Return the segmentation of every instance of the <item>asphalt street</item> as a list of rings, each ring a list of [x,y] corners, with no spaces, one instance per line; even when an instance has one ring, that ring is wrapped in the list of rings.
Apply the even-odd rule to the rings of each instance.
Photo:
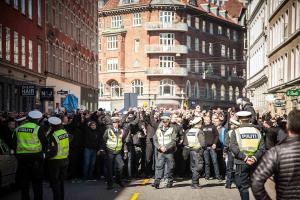
[[[211,180],[207,181],[201,178],[202,189],[196,190],[190,188],[190,180],[179,180],[175,183],[173,188],[163,188],[158,190],[153,188],[151,184],[153,180],[145,179],[133,181],[127,184],[125,188],[121,188],[114,184],[114,189],[109,191],[106,188],[104,181],[86,182],[76,183],[66,182],[66,190],[65,199],[68,200],[191,200],[195,199],[214,200],[240,200],[237,188],[229,189],[225,189],[224,182],[220,182],[216,180]],[[20,191],[5,191],[4,194],[1,194],[0,199],[7,200],[20,200]],[[48,183],[44,183],[44,200],[52,200],[52,193]],[[267,188],[272,195],[272,199],[275,199],[273,187],[273,183],[268,183]],[[252,196],[251,194],[251,199],[255,199]]]

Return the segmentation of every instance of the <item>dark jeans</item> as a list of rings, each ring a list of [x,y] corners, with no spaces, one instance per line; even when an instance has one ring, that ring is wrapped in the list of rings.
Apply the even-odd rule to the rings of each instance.
[[[53,199],[56,200],[64,200],[64,181],[67,175],[68,165],[68,159],[60,159],[56,160],[50,160],[48,161],[49,169],[49,178],[51,186],[53,193]]]
[[[240,193],[241,199],[242,200],[249,200],[249,196],[250,178],[250,168],[248,165],[244,164],[238,164],[240,165],[236,165],[235,179],[236,185]]]
[[[40,158],[33,158],[20,155],[22,156],[17,156],[18,162],[18,171],[21,189],[21,199],[24,200],[30,200],[30,183],[32,183],[34,198],[34,200],[42,200],[43,198],[43,187],[42,183],[43,179],[43,161],[42,157]]]
[[[190,166],[192,174],[192,184],[199,184],[199,181],[200,175],[203,169],[203,154],[200,153],[195,151],[190,151]]]
[[[226,186],[231,186],[234,180],[234,158],[232,153],[230,152],[228,152],[228,154],[226,166]]]
[[[212,163],[214,168],[215,175],[216,177],[220,177],[220,175],[218,163],[217,154],[215,150],[211,148],[207,148],[204,152],[205,168],[205,177],[210,177],[210,167],[211,163],[210,162],[210,158],[212,159]]]
[[[113,172],[115,168],[116,170],[116,174],[115,172],[116,178],[116,182],[119,183],[121,182],[122,178],[122,176],[124,164],[121,154],[116,154],[108,153],[108,151],[105,157],[107,171],[106,176],[107,174],[107,179],[108,185],[112,185],[113,183]]]
[[[143,154],[142,147],[135,146],[134,145],[128,155],[128,176],[130,177],[134,176],[138,176],[141,171],[144,167],[142,161]]]
[[[96,150],[94,149],[84,148],[84,157],[83,172],[84,178],[85,180],[89,179],[93,179],[95,165],[96,157]]]
[[[156,181],[160,181],[163,178],[164,174],[165,165],[167,164],[167,172],[165,172],[165,173],[167,176],[168,183],[172,183],[173,181],[173,172],[175,167],[174,154],[172,153],[165,154],[160,152],[158,152],[157,157],[156,170],[155,175],[155,179]]]

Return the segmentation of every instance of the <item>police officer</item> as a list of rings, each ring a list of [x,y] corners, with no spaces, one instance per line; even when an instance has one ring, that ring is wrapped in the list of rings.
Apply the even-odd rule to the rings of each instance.
[[[205,139],[203,131],[201,130],[203,121],[201,117],[196,117],[191,123],[193,127],[191,129],[187,131],[187,133],[184,138],[184,146],[189,149],[190,155],[190,165],[192,173],[192,186],[191,184],[192,189],[200,189],[199,181],[200,175],[203,169],[203,162],[204,164],[203,157],[204,150],[203,148],[205,145]]]
[[[165,112],[161,118],[162,121],[157,130],[153,138],[155,147],[156,147],[158,152],[156,165],[154,187],[159,190],[160,181],[163,177],[165,165],[167,164],[167,177],[167,183],[166,187],[171,188],[173,184],[173,172],[175,165],[174,157],[174,153],[176,149],[176,138],[177,136],[175,128],[171,125],[170,124],[170,114]]]
[[[234,161],[236,166],[235,177],[235,181],[240,194],[242,200],[249,200],[249,192],[248,190],[250,186],[250,173],[253,169],[258,160],[260,159],[263,154],[265,149],[264,142],[262,138],[262,135],[258,129],[254,127],[254,125],[250,123],[251,117],[251,112],[245,111],[241,111],[235,114],[239,117],[240,127],[232,131],[230,142],[230,146],[231,150],[235,157]]]
[[[35,200],[39,200],[43,198],[43,189],[42,185],[43,171],[43,165],[44,153],[46,150],[47,141],[44,133],[38,124],[38,120],[42,118],[42,112],[35,110],[28,113],[28,121],[15,129],[14,140],[14,144],[16,155],[18,162],[18,168],[20,184],[22,192],[21,191],[22,200],[30,200],[29,190],[30,184],[32,182],[34,197]]]
[[[105,153],[107,172],[107,188],[108,190],[112,189],[113,183],[113,171],[115,167],[116,169],[116,182],[120,187],[124,187],[124,185],[122,182],[122,175],[124,164],[122,157],[122,149],[125,148],[124,152],[127,157],[128,153],[128,152],[126,148],[126,145],[124,145],[124,139],[123,130],[119,127],[119,123],[120,121],[119,117],[112,117],[112,128],[108,128],[105,132],[103,137],[104,141],[104,146],[105,144],[104,150],[99,150],[103,152],[105,149]]]
[[[236,102],[240,109],[240,111],[246,111],[251,112],[251,117],[250,121],[251,123],[256,125],[257,123],[257,116],[255,111],[253,107],[253,105],[248,98],[242,97],[244,98],[238,98]]]
[[[57,117],[49,117],[48,121],[50,125],[50,130],[47,137],[49,145],[48,150],[45,157],[49,159],[47,163],[49,171],[49,178],[53,193],[53,200],[64,200],[64,181],[66,177],[68,168],[69,143],[69,137],[67,132],[63,128],[61,119]]]

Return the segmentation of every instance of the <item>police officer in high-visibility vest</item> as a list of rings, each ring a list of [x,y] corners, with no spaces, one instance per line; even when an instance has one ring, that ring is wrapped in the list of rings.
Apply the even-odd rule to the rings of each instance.
[[[192,128],[188,130],[186,134],[185,135],[183,143],[185,147],[189,150],[190,154],[190,166],[192,174],[192,181],[191,188],[194,189],[199,189],[202,187],[199,185],[199,181],[200,175],[203,169],[204,160],[203,159],[204,150],[203,147],[205,147],[205,141],[204,132],[201,130],[203,122],[202,117],[197,117],[192,121],[191,122]]]
[[[50,183],[53,193],[53,200],[64,200],[64,181],[67,175],[68,167],[69,144],[69,136],[67,132],[63,128],[61,119],[57,117],[50,117],[48,120],[50,126],[50,130],[47,137],[48,141],[48,150],[46,154],[46,158],[48,159],[47,165],[48,163],[49,177]]]
[[[167,183],[166,187],[171,188],[173,184],[173,172],[175,165],[174,157],[174,153],[176,149],[176,141],[177,135],[176,130],[170,123],[170,114],[165,112],[161,118],[162,121],[159,126],[153,138],[154,144],[158,151],[155,170],[155,179],[154,184],[153,186],[157,189],[159,189],[160,181],[163,177],[164,173],[168,174],[167,175]],[[167,166],[167,172],[164,172],[165,166],[166,164]]]
[[[260,132],[254,125],[250,123],[251,117],[251,112],[247,111],[241,111],[236,114],[239,119],[240,124],[239,127],[232,132],[230,142],[230,148],[235,158],[234,162],[236,166],[235,175],[235,182],[240,194],[242,200],[249,200],[249,192],[248,190],[250,186],[250,172],[254,169],[255,165],[264,153],[265,149],[264,141]]]
[[[116,182],[120,187],[124,187],[124,185],[122,181],[122,176],[124,164],[122,157],[122,152],[123,148],[125,148],[124,152],[125,156],[128,156],[128,151],[126,150],[126,146],[124,142],[125,135],[124,137],[123,131],[119,126],[120,121],[119,117],[112,117],[112,127],[107,129],[104,134],[103,137],[104,145],[105,145],[104,149],[100,150],[101,152],[105,153],[106,166],[107,170],[107,189],[109,190],[113,188],[113,172],[115,168],[116,170]]]
[[[24,123],[16,128],[13,136],[15,153],[18,161],[18,172],[22,193],[21,191],[22,200],[30,200],[29,190],[30,192],[30,185],[32,182],[33,191],[35,200],[39,200],[43,198],[43,188],[42,184],[43,176],[43,167],[44,153],[46,149],[47,142],[45,134],[38,124],[39,121],[42,117],[42,112],[35,110],[28,113],[28,121]]]

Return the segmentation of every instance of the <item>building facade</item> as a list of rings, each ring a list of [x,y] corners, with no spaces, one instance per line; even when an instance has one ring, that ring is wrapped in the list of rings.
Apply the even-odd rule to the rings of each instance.
[[[99,12],[99,107],[104,107],[110,110],[123,108],[124,93],[138,93],[138,106],[146,105],[153,106],[182,107],[187,102],[190,107],[200,104],[206,109],[213,107],[228,107],[234,105],[235,99],[246,94],[245,89],[246,66],[244,50],[244,28],[238,24],[238,20],[232,18],[224,8],[226,6],[218,1],[210,1],[200,0],[196,1],[158,0],[131,0],[119,1],[109,0]]]
[[[43,109],[42,103],[40,102],[39,93],[41,87],[45,86],[46,78],[44,73],[45,69],[44,43],[45,41],[45,25],[44,20],[45,16],[44,1],[40,0],[4,0],[0,2],[0,57],[0,111],[28,111],[35,108]]]
[[[52,110],[61,107],[66,94],[60,94],[59,91],[63,91],[73,94],[78,98],[79,104],[90,110],[96,110],[98,107],[98,78],[97,74],[98,70],[98,55],[97,44],[98,20],[97,16],[98,4],[98,0],[46,0],[46,73],[47,77],[46,82],[47,87],[53,87],[55,93],[54,102],[48,102],[47,110]]]

